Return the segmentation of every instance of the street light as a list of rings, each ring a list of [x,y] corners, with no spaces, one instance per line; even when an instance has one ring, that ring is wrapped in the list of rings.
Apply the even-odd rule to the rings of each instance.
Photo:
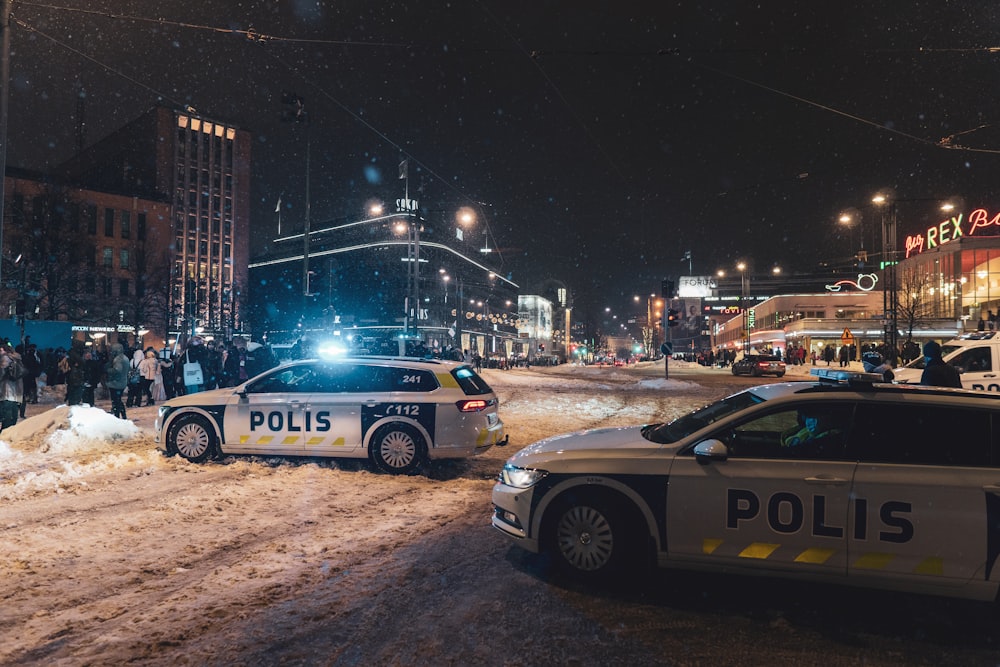
[[[744,343],[743,345],[744,355],[749,354],[750,342],[750,318],[747,303],[749,296],[749,277],[747,273],[748,265],[742,261],[735,266],[741,272],[741,308],[743,319],[743,333]]]
[[[898,306],[896,259],[896,214],[895,201],[890,199],[887,195],[879,193],[873,197],[872,203],[879,207],[882,233],[882,253],[881,261],[883,272],[883,343],[887,352],[887,356],[891,356],[894,362],[897,354],[898,330],[897,312]]]

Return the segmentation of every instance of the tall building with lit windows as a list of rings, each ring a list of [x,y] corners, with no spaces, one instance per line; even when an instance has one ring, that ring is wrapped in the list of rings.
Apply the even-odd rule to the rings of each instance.
[[[156,107],[120,130],[94,144],[64,166],[63,174],[91,187],[165,201],[171,206],[172,230],[168,336],[197,331],[224,338],[244,329],[243,299],[246,292],[249,259],[250,133],[225,122],[190,112]]]

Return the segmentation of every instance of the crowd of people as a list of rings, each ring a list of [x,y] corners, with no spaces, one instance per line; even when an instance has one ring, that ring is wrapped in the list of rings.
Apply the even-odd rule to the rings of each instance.
[[[104,350],[85,347],[81,341],[76,341],[68,348],[48,348],[41,350],[27,338],[24,343],[16,346],[6,340],[0,342],[0,432],[25,416],[27,405],[38,402],[40,386],[63,387],[65,403],[69,405],[95,405],[98,398],[110,399],[112,415],[125,419],[127,408],[148,405],[180,395],[222,387],[235,386],[278,363],[269,349],[237,336],[225,344],[197,336],[185,337],[175,348],[156,351],[153,347],[130,346],[127,339],[121,339]]]

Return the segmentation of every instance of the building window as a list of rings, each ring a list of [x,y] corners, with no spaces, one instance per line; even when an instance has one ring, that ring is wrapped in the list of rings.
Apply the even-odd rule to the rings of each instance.
[[[107,237],[114,237],[114,210],[109,208],[105,210],[104,235]]]
[[[146,237],[146,213],[137,213],[137,223],[136,236],[138,241],[144,241]]]
[[[119,295],[122,297],[129,297],[129,279],[120,279],[119,284]]]
[[[130,268],[130,255],[128,249],[120,249],[120,268],[125,269]]]
[[[103,250],[102,265],[109,268],[113,266],[113,248],[109,247],[104,247]]]
[[[131,232],[131,220],[130,211],[120,211],[120,219],[121,239],[129,239]]]
[[[108,277],[103,280],[103,296],[108,298],[112,297],[112,287],[113,283],[112,278]]]

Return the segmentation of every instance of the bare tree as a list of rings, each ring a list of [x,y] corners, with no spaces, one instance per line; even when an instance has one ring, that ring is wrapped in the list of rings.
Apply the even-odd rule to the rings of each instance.
[[[168,306],[170,285],[171,253],[169,248],[156,249],[144,238],[132,244],[130,249],[133,260],[129,268],[129,280],[135,287],[125,296],[120,296],[121,309],[125,314],[125,321],[131,325],[136,341],[140,339],[140,331],[143,327],[163,333],[165,338],[168,326],[166,315]]]
[[[11,223],[5,232],[10,240],[9,244],[20,268],[20,275],[16,270],[12,276],[18,281],[21,296],[35,305],[41,318],[51,320],[77,320],[93,305],[94,295],[85,292],[86,278],[92,273],[91,261],[94,251],[94,245],[76,229],[80,219],[74,213],[79,210],[66,192],[56,186],[46,185],[41,192],[30,199],[30,207],[12,211]]]
[[[918,270],[915,266],[900,271],[897,298],[898,303],[897,320],[906,329],[906,341],[912,340],[913,331],[918,320],[930,314],[931,305],[927,298],[928,290],[931,284],[928,272]]]

